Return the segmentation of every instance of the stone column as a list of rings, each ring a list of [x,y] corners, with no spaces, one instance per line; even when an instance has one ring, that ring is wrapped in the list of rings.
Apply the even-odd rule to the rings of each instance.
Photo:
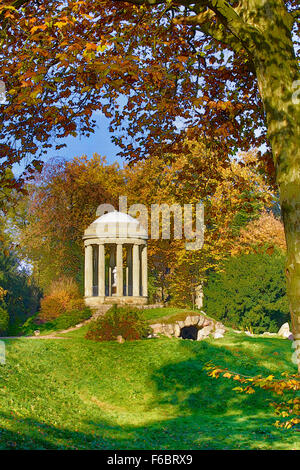
[[[147,262],[147,245],[144,245],[142,248],[142,295],[145,297],[149,296],[148,295],[148,276],[147,269],[148,271]]]
[[[112,294],[112,284],[111,280],[112,276],[112,271],[111,266],[109,266],[108,271],[108,296],[111,296]]]
[[[139,249],[139,245],[135,244],[133,246],[133,255],[132,264],[133,280],[132,278],[133,286],[133,296],[140,296],[140,290],[139,286],[140,282],[140,268]]]
[[[119,242],[116,247],[116,264],[117,272],[116,270],[117,280],[117,284],[116,295],[119,297],[123,296],[123,245]]]
[[[125,295],[128,296],[129,294],[129,269],[127,265],[126,268],[126,290]]]
[[[127,270],[126,274],[127,276],[126,280],[127,284],[127,295],[129,296],[133,296],[132,287],[132,245],[127,245]]]
[[[89,244],[85,246],[85,297],[92,297],[92,293],[93,273],[93,257],[92,259],[93,254],[92,245]]]
[[[98,267],[98,296],[100,297],[104,297],[105,295],[105,245],[102,243],[100,243],[99,246]]]

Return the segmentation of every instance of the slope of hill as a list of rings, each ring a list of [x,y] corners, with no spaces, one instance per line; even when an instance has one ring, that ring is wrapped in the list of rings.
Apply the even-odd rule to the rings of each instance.
[[[120,344],[114,342],[96,343],[84,339],[83,335],[86,327],[65,335],[65,339],[6,339],[6,365],[0,365],[0,449],[242,449],[300,449],[294,430],[278,430],[273,424],[277,418],[267,401],[275,397],[261,390],[252,395],[241,395],[233,391],[233,382],[223,378],[216,380],[207,376],[202,368],[205,363],[212,360],[218,365],[249,375],[272,373],[279,376],[282,371],[294,373],[296,368],[291,362],[291,341],[275,338],[258,338],[229,333],[222,339],[197,342],[172,338],[151,339]]]

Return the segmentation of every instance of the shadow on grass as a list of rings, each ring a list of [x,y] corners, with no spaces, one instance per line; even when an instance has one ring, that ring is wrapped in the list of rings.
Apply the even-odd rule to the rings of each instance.
[[[60,427],[51,423],[51,418],[44,421],[40,419],[5,413],[0,413],[0,449],[149,449],[155,450],[170,449],[273,449],[296,448],[296,438],[293,430],[286,431],[278,430],[273,426],[275,417],[267,402],[268,398],[273,399],[272,395],[260,390],[253,395],[242,395],[232,391],[235,383],[223,378],[215,379],[208,377],[203,368],[204,362],[208,357],[218,365],[234,369],[241,373],[252,375],[259,373],[268,375],[271,371],[263,363],[278,347],[275,340],[264,340],[260,345],[250,337],[241,343],[233,338],[232,343],[228,349],[221,342],[215,343],[205,341],[201,343],[174,339],[174,345],[184,351],[189,349],[190,359],[174,362],[154,370],[151,379],[156,391],[148,404],[149,408],[162,410],[162,416],[154,422],[138,426],[130,425],[130,409],[126,424],[120,424],[117,416],[107,416],[94,405],[83,419],[78,413],[78,422],[72,422]],[[254,344],[261,349],[262,364],[253,363],[250,353],[244,353]],[[163,411],[172,408],[172,417]],[[288,354],[282,359],[287,361]]]
[[[194,416],[180,417],[173,419],[159,421],[149,426],[116,426],[105,420],[85,423],[86,429],[82,431],[40,422],[30,418],[18,419],[0,412],[0,419],[6,421],[6,427],[0,427],[0,449],[36,449],[40,450],[49,449],[61,450],[65,449],[78,450],[84,449],[107,450],[111,449],[120,450],[132,449],[149,450],[188,450],[197,449],[202,450],[250,449],[275,449],[296,448],[296,440],[291,431],[282,432],[275,429],[265,428],[258,426],[257,417],[243,414],[241,418],[232,416],[225,419],[209,416],[202,416],[200,420]],[[19,431],[12,431],[8,429],[13,421],[13,425],[19,427]]]
[[[203,413],[215,415],[249,415],[258,416],[261,412],[268,416],[272,410],[267,404],[278,396],[268,391],[257,389],[255,394],[241,394],[231,390],[240,383],[221,377],[217,379],[208,376],[207,372],[202,369],[208,357],[217,366],[227,369],[238,374],[249,376],[261,375],[267,376],[273,373],[275,377],[282,378],[281,371],[296,373],[296,366],[288,361],[288,353],[278,361],[277,357],[278,343],[273,340],[264,339],[259,345],[256,338],[245,338],[242,344],[233,338],[232,343],[228,348],[228,339],[226,347],[221,341],[217,344],[212,342],[202,342],[199,348],[199,343],[191,341],[181,341],[180,346],[184,349],[188,349],[193,353],[191,358],[185,361],[166,365],[155,372],[152,377],[155,382],[161,398],[160,404],[171,404],[178,407],[181,413]],[[278,371],[278,365],[279,361],[285,366]],[[253,353],[253,343],[259,352]],[[292,397],[294,392],[289,393]],[[259,361],[258,356],[262,357]]]
[[[148,354],[160,351],[178,351],[167,364],[152,370],[149,383],[154,384],[154,391],[146,405],[148,409],[158,410],[162,414],[152,421],[140,419],[141,424],[133,426],[129,406],[125,419],[105,412],[95,404],[89,402],[84,414],[74,411],[74,401],[70,406],[70,418],[65,425],[57,425],[56,417],[47,416],[47,409],[44,416],[22,416],[22,411],[17,413],[0,412],[0,449],[149,449],[153,450],[216,449],[273,449],[298,448],[294,430],[282,431],[272,426],[276,418],[268,404],[268,400],[274,400],[272,394],[261,390],[252,395],[237,394],[232,389],[236,382],[223,378],[215,379],[208,377],[202,366],[209,358],[217,365],[248,375],[275,373],[278,377],[283,370],[295,373],[295,367],[290,361],[290,344],[273,339],[242,338],[228,336],[225,340],[196,342],[173,339],[122,345],[124,349],[112,343],[111,349],[132,360],[137,374],[135,380],[144,380],[138,371],[149,366],[147,362],[149,355],[131,357],[129,353],[136,345],[138,354],[146,348]],[[98,392],[91,388],[90,395],[98,393],[97,398],[102,399],[101,386]],[[164,345],[167,349],[155,349],[155,344]],[[110,355],[110,350],[106,348],[106,354]],[[82,347],[87,343],[81,341]]]

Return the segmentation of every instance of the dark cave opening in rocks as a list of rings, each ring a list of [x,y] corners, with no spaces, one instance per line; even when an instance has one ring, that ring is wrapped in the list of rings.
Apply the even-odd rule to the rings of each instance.
[[[184,339],[188,339],[197,340],[198,329],[196,326],[190,325],[192,326],[186,326],[182,328],[181,329],[180,333],[180,337]]]

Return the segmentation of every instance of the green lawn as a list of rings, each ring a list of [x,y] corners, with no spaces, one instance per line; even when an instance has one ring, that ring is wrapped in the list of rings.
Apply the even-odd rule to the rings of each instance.
[[[199,314],[199,310],[196,311],[173,307],[167,307],[163,308],[156,308],[146,309],[142,312],[145,319],[149,320],[150,323],[153,323],[162,321],[166,323],[169,321],[174,321],[184,319],[188,315],[195,315]]]
[[[242,395],[232,391],[235,383],[224,378],[214,379],[208,377],[201,367],[211,359],[217,364],[247,375],[274,373],[279,376],[282,371],[295,372],[295,367],[291,362],[291,341],[275,338],[256,338],[230,333],[222,339],[198,342],[173,338],[150,339],[119,344],[115,342],[97,343],[83,339],[87,326],[64,335],[65,339],[17,339],[5,340],[7,351],[7,364],[0,366],[0,449],[244,449],[300,449],[298,433],[292,430],[279,430],[272,425],[277,418],[266,401],[273,398],[270,393],[261,391],[251,395]]]

